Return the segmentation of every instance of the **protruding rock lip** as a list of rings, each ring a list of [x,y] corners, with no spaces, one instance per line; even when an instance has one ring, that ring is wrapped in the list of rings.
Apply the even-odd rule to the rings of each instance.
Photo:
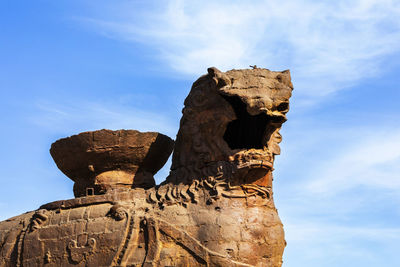
[[[256,115],[264,113],[274,121],[284,123],[287,119],[286,114],[289,110],[289,101],[293,88],[291,81],[289,70],[279,71],[272,71],[262,68],[256,68],[254,69],[231,70],[224,73],[219,73],[219,75],[225,78],[219,78],[219,92],[222,96],[229,97],[238,97],[246,106],[247,112],[251,115]],[[245,77],[249,77],[250,79],[256,77],[259,79],[256,84],[246,84],[243,79]],[[269,90],[271,93],[263,95],[262,90]],[[238,75],[235,80],[232,76]],[[229,79],[229,83],[225,82]]]
[[[229,162],[234,165],[237,170],[244,169],[255,169],[259,168],[260,169],[273,170],[273,157],[271,153],[267,151],[265,151],[258,149],[252,149],[248,150],[242,149],[244,150],[237,151],[234,155],[229,157]]]
[[[140,184],[154,184],[154,180],[152,177],[165,163],[173,150],[174,142],[171,138],[162,134],[155,132],[141,132],[134,130],[119,130],[115,131],[103,129],[101,130],[85,132],[65,138],[59,140],[52,144],[50,152],[58,168],[66,175],[75,182],[74,191],[76,196],[78,191],[83,191],[77,194],[82,195],[84,190],[92,185],[99,185],[96,178],[102,174],[111,175],[110,177],[106,177],[107,184],[107,188],[111,188],[116,184],[122,184],[118,181],[113,181],[114,171],[116,175],[115,178],[122,177],[122,171],[133,177],[130,182],[132,187],[134,187],[134,177],[140,174]],[[131,186],[126,181],[126,177],[124,177],[124,186]],[[153,179],[153,181],[144,181],[142,177],[149,177],[144,180]]]
[[[239,164],[235,167],[238,169],[244,169],[246,168],[251,169],[262,168],[260,169],[272,170],[273,168],[273,163],[269,161],[257,160],[251,160],[247,162]]]

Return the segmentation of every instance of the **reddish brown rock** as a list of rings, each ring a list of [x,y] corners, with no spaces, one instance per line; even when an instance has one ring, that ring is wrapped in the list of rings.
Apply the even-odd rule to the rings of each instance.
[[[74,193],[76,197],[91,194],[98,194],[103,193],[112,188],[124,187],[128,188],[137,187],[149,188],[155,185],[153,175],[164,165],[172,151],[174,142],[168,137],[159,133],[153,132],[147,132],[143,133],[135,130],[123,130],[113,131],[104,129],[98,131],[86,132],[66,138],[61,139],[52,144],[50,152],[59,169],[66,175],[75,182],[74,189]]]
[[[159,169],[168,157],[169,140],[157,147],[154,154],[147,138],[136,137],[132,139],[124,132],[102,131],[82,134],[56,142],[53,146],[51,152],[60,169],[77,183],[79,188],[101,185],[100,189],[94,190],[94,196],[86,196],[44,204],[36,211],[19,216],[0,223],[0,266],[218,266],[258,266],[279,267],[282,263],[282,256],[285,245],[283,227],[274,204],[272,188],[272,173],[275,154],[279,154],[280,128],[285,120],[292,89],[289,71],[275,72],[266,69],[234,70],[223,73],[215,68],[210,68],[207,75],[202,76],[193,84],[191,92],[186,99],[179,131],[177,137],[170,174],[161,185],[149,188],[145,186],[135,187],[139,173],[146,172],[153,174]],[[133,179],[126,183],[121,172],[126,172]],[[78,190],[77,195],[85,193]]]

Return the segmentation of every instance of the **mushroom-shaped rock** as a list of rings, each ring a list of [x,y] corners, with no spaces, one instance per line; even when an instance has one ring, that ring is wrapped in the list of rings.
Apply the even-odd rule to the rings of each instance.
[[[110,189],[119,188],[131,188],[136,187],[149,188],[155,185],[153,176],[165,163],[173,150],[174,142],[171,138],[156,132],[141,132],[134,130],[119,130],[115,131],[102,129],[97,131],[85,132],[66,138],[61,139],[52,144],[50,153],[58,167],[62,172],[75,182],[74,187],[74,193],[76,197],[87,195],[104,193]]]

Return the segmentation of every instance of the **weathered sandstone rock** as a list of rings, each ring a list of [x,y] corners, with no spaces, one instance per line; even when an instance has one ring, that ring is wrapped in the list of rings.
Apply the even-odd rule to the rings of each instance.
[[[75,197],[103,193],[112,188],[125,187],[129,188],[136,187],[150,188],[155,185],[153,175],[164,165],[172,151],[174,142],[167,136],[154,132],[147,132],[143,133],[135,130],[123,130],[114,131],[102,129],[98,131],[86,132],[66,138],[61,139],[52,144],[50,152],[59,169],[75,182],[74,189]]]
[[[199,78],[193,85],[190,93],[186,100],[175,146],[170,174],[162,184],[157,186],[136,186],[136,180],[141,170],[152,174],[159,169],[169,155],[171,142],[167,140],[155,150],[154,157],[151,149],[140,150],[138,144],[148,147],[147,138],[121,142],[116,145],[115,132],[100,132],[108,137],[94,138],[95,133],[85,133],[56,142],[53,146],[51,152],[60,169],[85,190],[76,190],[77,198],[53,202],[41,206],[38,210],[21,215],[0,223],[0,266],[243,266],[281,266],[285,244],[283,228],[273,201],[272,176],[274,157],[281,152],[278,145],[281,140],[279,130],[286,119],[292,88],[289,71],[275,72],[266,69],[234,70],[223,73],[215,68],[209,68],[207,74]],[[91,186],[98,184],[105,185],[106,190],[94,189],[94,195],[82,196],[88,187],[88,180]],[[120,172],[127,172],[132,179],[128,183]],[[128,150],[129,144],[133,144],[134,150]],[[125,144],[127,150],[121,151]],[[146,176],[145,181],[152,180]]]

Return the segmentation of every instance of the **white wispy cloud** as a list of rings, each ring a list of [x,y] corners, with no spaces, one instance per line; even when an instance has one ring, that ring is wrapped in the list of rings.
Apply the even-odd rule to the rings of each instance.
[[[363,78],[378,74],[385,57],[400,51],[400,2],[393,0],[323,1],[318,2],[306,0],[270,1],[178,1],[159,2],[159,8],[150,5],[138,12],[135,4],[125,4],[119,8],[114,6],[113,11],[104,13],[88,18],[79,18],[87,25],[91,25],[96,31],[109,37],[131,42],[140,42],[153,47],[159,53],[159,57],[171,68],[183,74],[202,74],[208,66],[216,66],[224,70],[235,68],[245,68],[252,64],[275,69],[291,69],[298,94],[308,98],[317,98],[350,86]]]
[[[309,191],[313,193],[329,194],[336,192],[350,189],[359,186],[377,187],[392,190],[400,191],[400,130],[389,128],[387,129],[378,129],[371,133],[365,133],[365,137],[360,140],[352,139],[356,143],[349,146],[343,147],[342,151],[330,158],[326,158],[324,161],[319,163],[310,173],[311,180],[306,186]]]
[[[353,125],[342,125],[337,128],[337,121],[325,118],[332,123],[318,123],[315,118],[295,118],[284,133],[283,154],[277,158],[274,185],[274,198],[284,225],[288,245],[285,251],[284,258],[285,266],[374,266],[379,266],[385,257],[392,267],[398,261],[394,254],[397,249],[397,244],[400,240],[400,229],[396,223],[400,215],[399,205],[400,201],[400,128],[394,126],[392,120],[375,121],[371,115],[373,123]]]

